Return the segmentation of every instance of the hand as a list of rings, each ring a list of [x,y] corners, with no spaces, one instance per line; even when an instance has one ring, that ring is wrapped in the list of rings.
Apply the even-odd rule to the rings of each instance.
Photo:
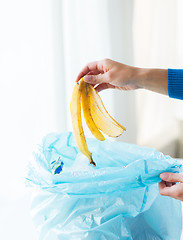
[[[179,200],[183,201],[183,173],[163,173],[159,175],[161,176],[160,177],[163,181],[159,183],[159,190],[160,194],[164,196],[168,196]]]
[[[108,59],[106,59],[99,61],[90,63],[85,66],[76,78],[77,83],[83,76],[83,80],[93,85],[98,92],[105,89],[110,88],[122,90],[132,90],[136,89],[141,88],[149,90],[163,94],[168,94],[167,85],[167,69],[150,69],[138,68],[130,66]]]
[[[105,60],[90,63],[84,67],[77,77],[76,82],[77,82],[83,77],[84,81],[85,81],[91,84],[96,87],[96,89],[98,92],[108,88],[110,88],[122,90],[131,90],[139,88],[135,80],[136,75],[138,68],[133,67],[108,59],[103,59]]]

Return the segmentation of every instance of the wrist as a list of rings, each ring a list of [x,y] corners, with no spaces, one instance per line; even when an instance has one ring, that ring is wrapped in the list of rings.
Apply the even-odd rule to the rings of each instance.
[[[138,87],[139,88],[145,89],[160,93],[168,95],[166,94],[168,94],[167,71],[166,69],[153,69],[137,68],[136,71],[136,84]]]
[[[138,68],[136,68],[136,79],[135,79],[137,87],[139,88],[146,89],[146,88],[148,84],[148,80],[150,73],[150,69]]]

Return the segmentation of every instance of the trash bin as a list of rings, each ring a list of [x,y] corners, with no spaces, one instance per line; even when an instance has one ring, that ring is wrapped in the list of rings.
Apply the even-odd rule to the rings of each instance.
[[[26,181],[28,185],[32,187],[34,191],[31,203],[31,214],[41,240],[118,240],[116,239],[155,240],[163,239],[170,240],[180,240],[182,225],[181,202],[167,197],[163,197],[159,195],[158,184],[161,180],[159,174],[166,171],[171,172],[181,172],[181,165],[178,161],[153,149],[120,142],[112,142],[108,140],[101,142],[94,139],[87,139],[88,147],[93,154],[93,158],[96,163],[96,168],[90,165],[87,158],[79,152],[72,133],[66,132],[61,134],[51,133],[44,137],[42,143],[33,154],[34,156],[28,167],[28,175]]]

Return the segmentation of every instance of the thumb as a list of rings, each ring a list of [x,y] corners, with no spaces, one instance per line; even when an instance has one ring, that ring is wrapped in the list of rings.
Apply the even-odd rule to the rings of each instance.
[[[95,85],[95,84],[99,84],[105,82],[105,76],[104,75],[106,74],[100,74],[98,75],[85,75],[83,78],[85,82]]]
[[[183,182],[183,174],[179,173],[166,173],[168,172],[160,174],[160,178],[165,181],[168,182]]]

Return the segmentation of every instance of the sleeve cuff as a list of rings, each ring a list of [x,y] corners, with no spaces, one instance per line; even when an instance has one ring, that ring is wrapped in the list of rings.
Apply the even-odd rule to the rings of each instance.
[[[183,100],[183,69],[168,69],[167,73],[168,81],[168,93],[169,97]]]

